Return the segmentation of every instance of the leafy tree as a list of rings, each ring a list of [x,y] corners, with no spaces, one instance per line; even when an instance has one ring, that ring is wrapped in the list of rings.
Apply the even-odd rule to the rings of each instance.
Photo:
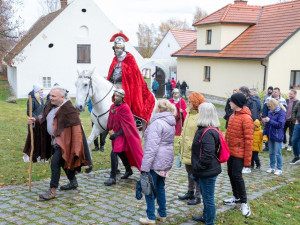
[[[145,58],[150,58],[154,50],[155,46],[154,47],[155,42],[154,37],[156,32],[153,24],[152,23],[150,28],[147,24],[142,23],[144,24],[139,24],[137,35],[138,41],[138,50],[141,55]]]
[[[2,64],[2,60],[4,56],[8,53],[12,46],[14,46],[21,37],[22,37],[23,33],[20,28],[22,24],[22,20],[19,16],[19,18],[15,18],[14,14],[16,13],[17,6],[21,6],[22,2],[19,0],[0,0],[0,64]]]
[[[194,23],[207,16],[207,13],[199,7],[196,7],[196,11],[194,12],[193,23]]]

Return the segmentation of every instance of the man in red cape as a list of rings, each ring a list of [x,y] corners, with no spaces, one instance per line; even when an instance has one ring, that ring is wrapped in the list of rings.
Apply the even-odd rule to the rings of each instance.
[[[176,128],[175,136],[180,136],[184,122],[185,119],[187,114],[186,109],[187,107],[185,102],[180,96],[179,90],[176,88],[172,91],[173,99],[172,97],[169,101],[176,106],[177,110],[177,114],[175,117],[176,121],[175,130]]]
[[[109,42],[114,42],[114,46],[113,49],[115,53],[113,60],[109,69],[107,80],[113,83],[116,87],[124,90],[126,94],[124,100],[128,105],[137,121],[137,127],[139,128],[143,126],[145,128],[150,119],[155,103],[155,99],[153,95],[149,90],[145,81],[143,78],[133,55],[125,51],[125,42],[129,41],[128,37],[122,33],[118,33],[113,35]]]
[[[119,156],[122,161],[124,165],[126,170],[125,174],[120,179],[126,179],[133,174],[131,166],[135,166],[140,170],[143,154],[140,136],[136,127],[132,113],[127,103],[124,102],[125,92],[121,89],[117,89],[114,91],[113,100],[114,104],[110,108],[108,122],[108,128],[112,142],[111,163],[111,171],[110,178],[103,183],[108,186],[112,185],[116,183],[116,177],[118,166],[118,161],[117,156]]]

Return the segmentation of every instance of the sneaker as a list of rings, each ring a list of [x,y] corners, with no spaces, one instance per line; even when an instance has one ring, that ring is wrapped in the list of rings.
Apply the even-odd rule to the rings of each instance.
[[[300,162],[300,157],[296,157],[289,163],[292,164],[296,164]]]
[[[251,173],[251,168],[247,167],[244,167],[242,171],[242,173]]]
[[[156,224],[156,221],[154,220],[147,219],[149,218],[147,217],[143,218],[140,218],[139,221],[141,224]]]
[[[265,172],[270,173],[274,173],[275,171],[275,169],[270,168]]]
[[[288,147],[288,144],[284,144],[283,142],[282,149],[283,149]]]
[[[261,166],[256,166],[256,169],[261,169]]]
[[[251,210],[248,204],[246,203],[242,203],[241,206],[242,215],[246,217],[249,217],[251,214]]]
[[[233,195],[230,199],[227,199],[223,200],[223,203],[226,205],[234,205],[238,203],[240,203],[240,199],[236,199]]]
[[[282,174],[282,170],[277,170],[273,173],[276,175],[281,175]]]
[[[166,222],[167,217],[162,217],[158,214],[157,213],[156,218],[157,220],[161,222]]]
[[[287,150],[287,151],[291,151],[292,150],[292,146],[288,145]]]

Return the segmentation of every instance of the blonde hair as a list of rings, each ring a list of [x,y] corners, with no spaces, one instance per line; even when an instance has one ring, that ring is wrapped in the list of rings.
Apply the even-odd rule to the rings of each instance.
[[[175,117],[177,113],[177,110],[174,104],[173,105],[170,101],[163,99],[161,101],[160,99],[157,103],[157,108],[158,108],[160,112],[167,112],[165,111],[171,112]]]
[[[276,108],[278,105],[278,101],[274,99],[270,99],[270,101],[268,101],[267,106],[269,107]]]
[[[200,104],[198,109],[199,113],[199,118],[197,124],[198,126],[207,127],[219,127],[220,125],[219,119],[218,116],[217,111],[214,105],[211,103],[203,102],[205,103]]]

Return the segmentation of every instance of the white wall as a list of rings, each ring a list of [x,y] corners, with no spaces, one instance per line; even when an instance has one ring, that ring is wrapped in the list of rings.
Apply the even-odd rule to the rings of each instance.
[[[300,70],[300,61],[299,57],[300,47],[300,33],[299,31],[292,37],[275,52],[270,56],[269,61],[268,71],[267,86],[279,87],[281,89],[281,93],[289,93],[289,89],[291,70]],[[298,96],[299,99],[299,93]]]
[[[222,24],[215,24],[211,25],[206,25],[198,26],[197,29],[197,50],[220,50],[222,49],[236,38],[244,31],[249,27],[248,25]],[[212,33],[211,44],[206,44],[207,40],[207,30],[212,30]]]
[[[181,48],[170,30],[168,32],[162,41],[159,45],[154,52],[151,57],[151,59],[172,59],[171,54],[175,52]]]
[[[77,78],[77,67],[78,65],[83,69],[93,69],[95,66],[95,72],[103,76],[107,76],[109,67],[114,56],[112,48],[113,44],[109,42],[111,36],[119,31],[102,12],[93,0],[77,0],[73,2],[25,48],[22,55],[23,61],[16,63],[18,71],[17,87],[17,98],[27,97],[27,93],[31,90],[34,83],[38,83],[42,84],[42,76],[51,76],[52,84],[57,83],[66,87],[70,92],[71,97],[75,95],[75,82]],[[77,64],[77,44],[91,44],[91,64],[81,64]],[[126,43],[126,50],[130,52],[135,56],[138,63],[141,63],[143,59],[130,43]],[[80,27],[85,26],[88,28],[88,36],[83,37]],[[51,43],[55,44],[53,48],[47,47]],[[84,13],[80,10],[84,8],[88,11]],[[46,93],[50,90],[45,90]]]
[[[236,60],[213,59],[193,58],[188,58],[178,57],[177,64],[177,77],[180,81],[185,80],[189,86],[191,91],[195,91],[220,97],[229,97],[232,93],[232,89],[237,89],[242,86],[247,86],[250,88],[254,87],[262,90],[264,71],[264,67],[260,65],[260,61]],[[204,81],[204,66],[211,66],[211,77],[210,82]]]

